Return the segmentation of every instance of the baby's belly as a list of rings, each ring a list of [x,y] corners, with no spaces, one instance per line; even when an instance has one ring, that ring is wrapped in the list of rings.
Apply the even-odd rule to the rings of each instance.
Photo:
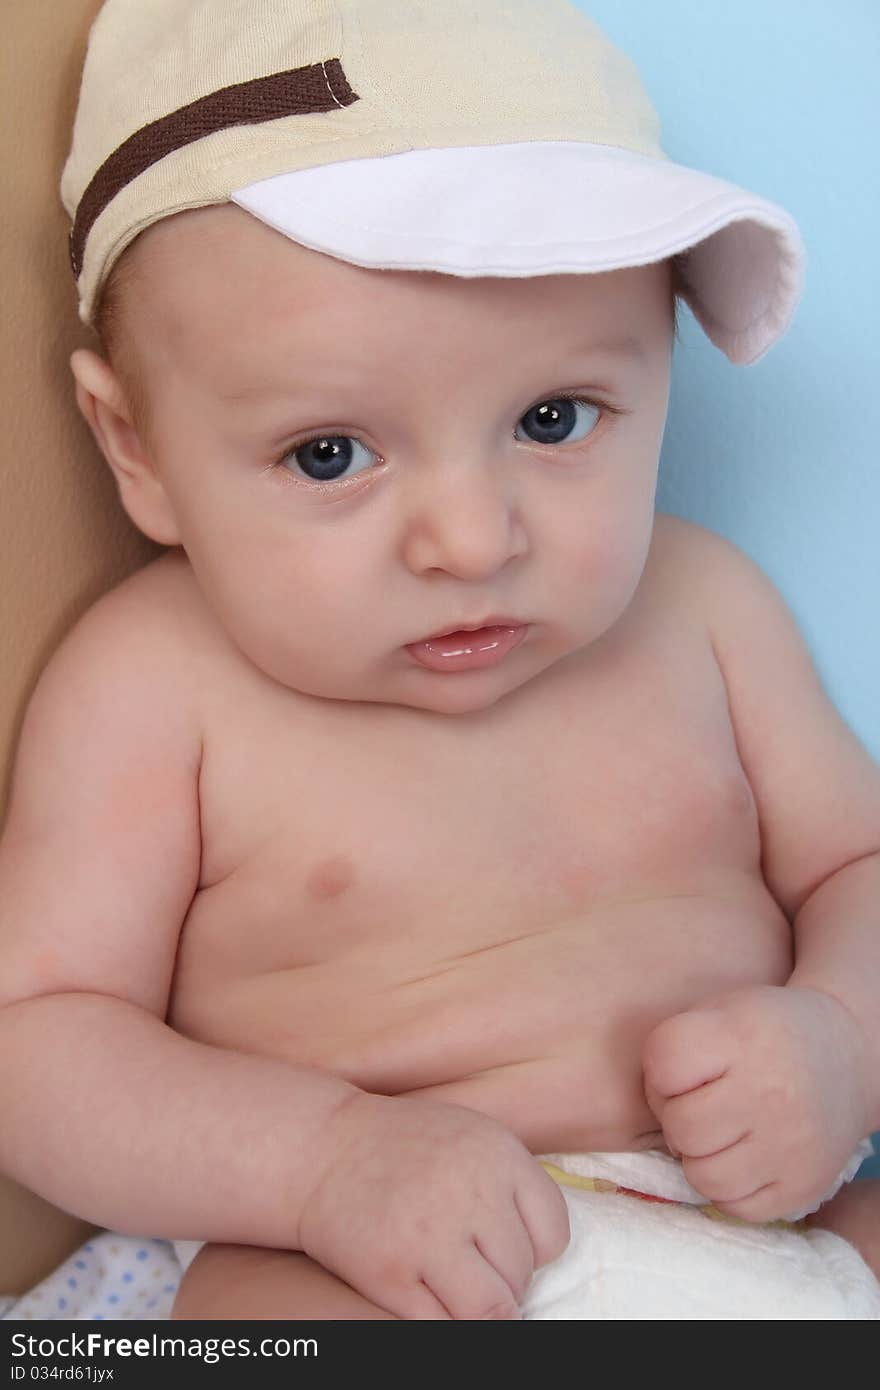
[[[534,1151],[631,1150],[658,1145],[657,1121],[645,1102],[640,1058],[643,1042],[654,1025],[718,992],[756,984],[784,984],[792,968],[791,927],[762,884],[743,874],[719,893],[632,894],[607,900],[571,919],[511,930],[474,931],[479,948],[444,958],[426,949],[404,956],[387,943],[366,941],[331,959],[229,977],[194,957],[177,979],[169,1020],[176,1029],[202,1041],[329,1070],[371,1092],[423,1095],[481,1110],[508,1126]]]

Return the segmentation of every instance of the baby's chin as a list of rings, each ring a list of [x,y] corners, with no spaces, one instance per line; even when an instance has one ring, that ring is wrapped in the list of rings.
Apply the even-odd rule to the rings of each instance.
[[[534,680],[533,676],[513,684],[507,683],[503,688],[496,682],[493,690],[484,681],[481,688],[474,680],[469,683],[456,676],[439,676],[436,681],[435,689],[407,694],[396,700],[390,700],[386,703],[443,717],[459,717],[478,714],[493,708],[510,698]]]
[[[283,679],[279,682],[306,699],[389,709],[407,710],[440,717],[477,715],[516,697],[518,692],[538,681],[546,668],[546,663],[539,671],[532,667],[519,672],[479,671],[441,674],[417,669],[398,672],[391,678],[313,681]]]
[[[537,691],[549,675],[563,666],[566,657],[576,657],[576,651],[567,650],[554,654],[542,653],[538,660],[524,652],[518,662],[513,652],[507,662],[494,669],[443,673],[415,670],[406,672],[397,689],[377,698],[384,703],[449,718],[471,716],[515,704],[520,696]]]
[[[596,640],[596,634],[554,624],[532,624],[525,638],[494,665],[460,670],[431,669],[419,663],[406,647],[374,659],[365,653],[347,670],[345,663],[322,663],[320,652],[299,653],[299,659],[281,656],[269,646],[240,640],[236,644],[263,674],[306,699],[411,710],[442,717],[474,716],[516,700],[521,692],[536,690],[551,675],[562,670]]]
[[[605,636],[628,611],[628,602],[614,609],[613,620],[595,619],[578,629],[576,623],[565,629],[551,624],[537,624],[522,645],[511,651],[503,662],[495,668],[445,673],[414,668],[405,670],[393,684],[393,693],[371,697],[383,702],[446,716],[474,715],[504,705],[513,705],[521,693],[524,699],[538,693],[545,684],[558,678],[564,680],[567,672],[574,669],[599,639]]]

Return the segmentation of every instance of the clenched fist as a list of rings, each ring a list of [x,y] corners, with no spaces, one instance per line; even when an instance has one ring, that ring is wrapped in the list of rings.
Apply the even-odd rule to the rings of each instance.
[[[773,1220],[815,1204],[836,1178],[868,1129],[864,1037],[853,1015],[835,998],[812,988],[766,986],[742,989],[711,998],[696,1008],[665,1020],[650,1033],[642,1050],[646,1100],[660,1123],[669,1149],[681,1159],[688,1182],[725,1212],[753,1222]]]
[[[560,1190],[517,1138],[489,1117],[459,1106],[412,1097],[388,1097],[361,1093],[341,1107],[329,1125],[327,1153],[300,1224],[301,1249],[372,1301],[402,1319],[515,1319],[533,1271],[562,1253],[570,1239],[567,1207]]]

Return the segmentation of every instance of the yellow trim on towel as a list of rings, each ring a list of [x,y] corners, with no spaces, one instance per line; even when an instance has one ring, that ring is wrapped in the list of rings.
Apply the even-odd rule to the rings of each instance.
[[[569,1173],[549,1161],[539,1160],[543,1168],[558,1185],[602,1193],[618,1193],[622,1195],[639,1197],[640,1193],[607,1179],[587,1177]],[[688,1207],[693,1206],[710,1220],[726,1222],[745,1226],[759,1224],[772,1228],[783,1228],[802,1234],[806,1233],[806,1225],[804,1221],[791,1222],[780,1219],[764,1223],[751,1223],[719,1210],[713,1203],[699,1205],[668,1198],[654,1198],[662,1204],[672,1204]],[[643,1194],[650,1201],[653,1194]]]
[[[558,1185],[567,1186],[598,1192],[618,1192],[618,1183],[605,1179],[586,1177],[568,1173],[557,1166],[547,1161],[539,1160],[548,1174]]]

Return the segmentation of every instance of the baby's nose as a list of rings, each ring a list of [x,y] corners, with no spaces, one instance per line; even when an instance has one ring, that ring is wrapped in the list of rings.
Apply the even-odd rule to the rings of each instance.
[[[488,467],[482,468],[470,461],[466,467],[439,468],[411,489],[406,501],[407,509],[404,532],[404,560],[413,573],[425,573],[434,570],[445,571],[460,579],[475,582],[492,576],[512,559],[526,552],[529,543],[514,482]]]

